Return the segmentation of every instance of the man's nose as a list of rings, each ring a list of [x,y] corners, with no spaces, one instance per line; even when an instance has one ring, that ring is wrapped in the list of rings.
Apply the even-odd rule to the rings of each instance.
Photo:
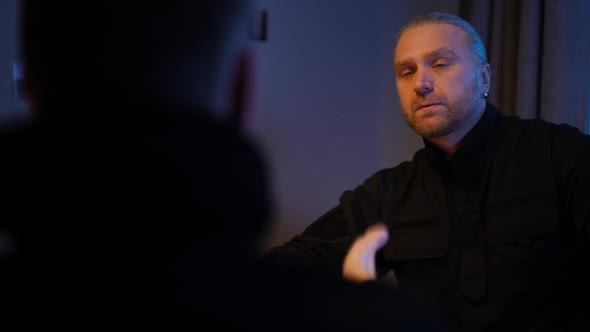
[[[414,89],[416,93],[420,95],[424,95],[429,93],[433,91],[434,87],[432,75],[426,70],[419,70],[416,74],[416,80],[414,85]]]

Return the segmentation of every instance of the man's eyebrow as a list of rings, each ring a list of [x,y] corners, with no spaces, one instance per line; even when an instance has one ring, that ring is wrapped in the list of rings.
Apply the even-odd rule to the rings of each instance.
[[[429,59],[440,57],[445,57],[453,59],[458,59],[460,58],[457,53],[455,53],[452,49],[445,47],[441,47],[434,50],[427,52],[424,56],[424,58]],[[394,68],[397,69],[412,65],[414,62],[409,59],[405,59],[394,63]]]
[[[394,68],[397,69],[411,65],[412,61],[408,60],[403,60],[394,63]]]
[[[459,58],[459,57],[453,50],[446,47],[441,47],[429,52],[425,54],[425,58],[448,57],[451,58]]]

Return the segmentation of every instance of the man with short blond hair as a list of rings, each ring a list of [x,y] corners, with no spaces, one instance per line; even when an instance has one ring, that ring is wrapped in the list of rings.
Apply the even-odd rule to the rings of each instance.
[[[355,189],[344,193],[338,205],[309,226],[303,233],[271,251],[270,257],[284,264],[331,270],[355,281],[364,281],[385,276],[383,280],[394,280],[401,289],[410,289],[435,302],[454,322],[457,331],[579,331],[587,321],[585,309],[575,304],[588,297],[590,223],[590,138],[570,126],[504,116],[486,101],[490,87],[490,68],[481,39],[469,23],[453,14],[432,13],[417,18],[402,29],[395,50],[393,65],[402,110],[410,127],[423,138],[426,147],[416,152],[412,160],[374,174]]]

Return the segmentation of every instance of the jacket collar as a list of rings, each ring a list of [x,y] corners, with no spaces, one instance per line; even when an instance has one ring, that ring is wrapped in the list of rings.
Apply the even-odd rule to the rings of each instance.
[[[489,131],[492,127],[498,114],[496,108],[492,105],[488,103],[481,118],[477,123],[467,134],[463,139],[463,144],[457,151],[450,156],[448,156],[439,148],[424,138],[423,139],[429,160],[434,163],[435,166],[440,166],[448,164],[451,166],[465,164],[468,160],[478,159],[485,154],[485,147],[487,140]]]

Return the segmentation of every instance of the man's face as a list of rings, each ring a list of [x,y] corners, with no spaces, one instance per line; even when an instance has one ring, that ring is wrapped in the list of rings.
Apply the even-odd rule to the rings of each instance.
[[[481,64],[468,46],[466,34],[456,26],[442,23],[433,23],[411,28],[401,35],[396,48],[394,58],[394,67],[398,92],[403,113],[409,125],[416,133],[427,138],[433,138],[447,136],[473,122],[474,117],[478,117],[485,106],[485,101],[481,96],[482,92],[487,92],[487,88],[489,69],[488,65]]]

